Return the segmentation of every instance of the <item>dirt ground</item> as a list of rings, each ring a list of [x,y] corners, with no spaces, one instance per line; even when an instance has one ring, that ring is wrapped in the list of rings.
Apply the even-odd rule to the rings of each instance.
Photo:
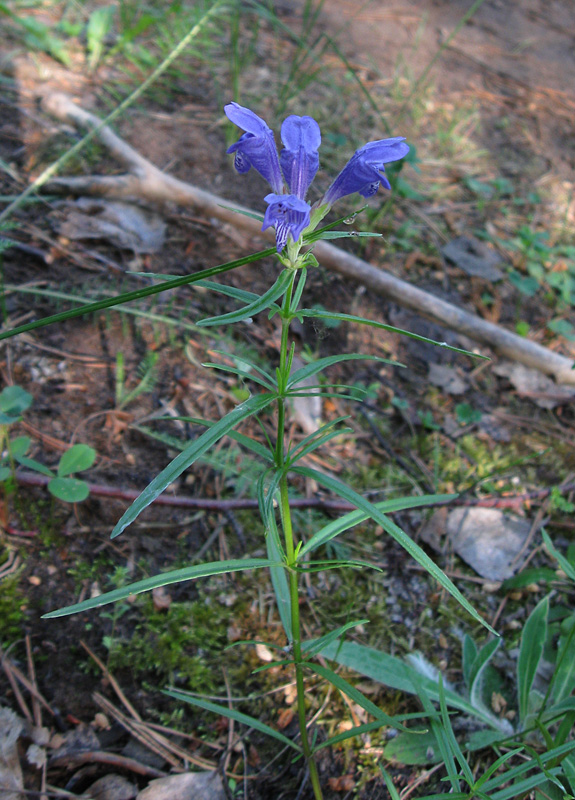
[[[182,720],[156,688],[169,675],[132,669],[125,657],[110,661],[104,638],[127,641],[142,629],[138,609],[127,607],[117,614],[42,622],[41,614],[109,588],[102,580],[131,580],[181,564],[198,555],[226,558],[263,554],[255,525],[241,513],[154,505],[122,538],[110,542],[109,533],[128,501],[96,490],[141,491],[176,450],[143,433],[143,426],[174,436],[174,425],[152,422],[160,414],[215,419],[238,402],[241,385],[201,369],[220,350],[253,353],[272,361],[279,345],[276,323],[264,318],[229,340],[185,327],[190,321],[225,308],[225,300],[186,290],[144,306],[145,318],[105,312],[27,334],[2,346],[1,365],[4,384],[18,383],[32,393],[35,401],[18,431],[34,438],[34,458],[52,467],[69,444],[85,441],[97,450],[97,461],[86,477],[96,487],[87,501],[72,507],[51,500],[43,489],[21,482],[16,495],[7,495],[2,506],[5,554],[11,559],[0,578],[14,587],[18,601],[4,607],[17,621],[3,633],[4,671],[0,676],[0,704],[39,717],[35,693],[18,696],[16,673],[35,667],[34,684],[44,701],[43,724],[63,736],[89,722],[99,750],[118,752],[128,738],[120,713],[124,697],[145,720],[176,726]],[[398,105],[393,135],[410,136],[408,106],[417,99],[452,110],[472,103],[475,110],[469,133],[476,148],[487,150],[488,177],[506,176],[523,192],[534,186],[548,198],[540,213],[568,228],[575,223],[575,8],[570,0],[486,0],[453,38],[451,34],[471,6],[470,0],[388,3],[326,0],[317,25],[334,39],[365,84],[376,91],[387,75],[411,81],[404,108]],[[412,442],[427,435],[430,417],[445,437],[445,447],[473,471],[480,456],[459,453],[455,406],[463,399],[484,414],[473,429],[487,453],[512,444],[522,464],[520,490],[531,493],[568,479],[575,469],[575,417],[569,400],[544,408],[492,369],[500,362],[495,353],[487,370],[470,364],[468,359],[400,337],[301,325],[298,343],[315,356],[362,349],[409,364],[409,369],[339,366],[333,380],[376,387],[355,427],[356,444],[339,443],[315,465],[345,475],[352,465],[369,483],[390,464],[433,491],[432,457],[416,452]],[[245,255],[261,243],[203,216],[172,207],[158,210],[168,229],[162,253],[138,254],[101,242],[71,241],[57,232],[68,210],[52,198],[17,211],[15,230],[5,232],[20,243],[3,254],[4,285],[92,295],[95,290],[126,291],[142,284],[135,272],[184,274]],[[262,210],[262,181],[232,173],[210,75],[200,71],[194,84],[187,83],[174,101],[142,103],[117,124],[120,136],[159,167],[202,188]],[[51,148],[63,138],[74,142],[78,134],[46,117],[38,108],[38,96],[56,88],[72,92],[86,107],[103,114],[101,76],[90,80],[80,68],[67,72],[44,55],[19,56],[1,106],[0,158],[16,172],[0,171],[1,195],[14,195],[50,161]],[[575,355],[575,344],[545,331],[553,312],[536,298],[525,300],[509,284],[498,285],[495,312],[481,300],[493,287],[446,262],[439,251],[411,254],[369,246],[361,256],[444,298],[513,327],[520,304],[536,339],[568,355]],[[264,578],[256,589],[235,578],[199,587],[184,584],[169,591],[171,602],[207,604],[219,621],[209,655],[205,640],[187,642],[203,687],[222,693],[221,663],[233,671],[235,655],[220,657],[217,646],[240,638],[281,637]],[[468,346],[458,336],[325,271],[318,270],[309,279],[310,300],[364,315],[457,346]],[[449,198],[440,203],[398,202],[394,226],[415,214],[433,246],[474,228],[482,214],[468,197],[460,206]],[[210,500],[251,495],[240,465],[220,459],[193,467],[171,494]],[[372,558],[393,573],[388,587],[394,612],[417,618],[434,593],[421,576],[410,571],[404,551],[387,545]],[[250,757],[249,798],[301,797],[301,765],[261,767],[275,752],[255,736]],[[199,719],[197,736],[176,741],[192,757],[232,769],[241,758],[226,756],[229,728]],[[10,290],[4,301],[9,327],[62,310],[65,300]],[[351,753],[326,754],[320,767],[333,797],[352,796],[342,775],[357,776],[358,759]],[[74,764],[49,770],[50,783],[79,794],[108,768]],[[126,391],[136,386],[149,353],[158,355],[151,389],[119,408],[117,379],[118,353],[124,355]],[[268,260],[229,276],[230,284],[263,292],[277,273],[275,262]],[[133,777],[141,790],[156,770],[175,763],[144,750],[133,730],[128,754],[149,769]],[[429,385],[429,363],[447,367],[468,384],[465,396]],[[73,166],[76,171],[118,171],[103,149]],[[469,569],[471,587],[493,615],[500,602]],[[287,26],[298,29],[304,3],[283,2],[279,11]],[[380,781],[374,778],[361,787],[362,799],[388,797]],[[399,521],[407,532],[418,537],[425,517],[405,514]],[[324,420],[349,412],[345,403],[338,399],[324,403]],[[572,541],[573,522],[555,518],[560,543]],[[442,567],[461,575],[467,569],[451,555],[438,555]],[[458,659],[453,643],[429,653],[436,660]],[[308,624],[315,634],[314,590],[309,586]],[[396,768],[397,785],[408,786],[415,772]],[[386,424],[387,440],[369,428],[368,417]],[[250,691],[270,690],[240,671]],[[422,164],[423,176],[446,171],[430,161]],[[557,455],[541,463],[535,456],[547,446]],[[170,752],[178,767],[189,763],[177,748]],[[225,609],[231,607],[242,636],[236,635]],[[528,503],[519,512],[533,521],[537,509]],[[171,327],[152,319],[151,314],[179,320]],[[175,433],[185,439],[192,428],[180,421]],[[278,710],[269,702],[261,712],[273,721]],[[426,77],[417,81],[443,44],[444,48]],[[2,70],[8,75],[10,48],[3,48]],[[40,787],[39,773],[27,776],[29,789]],[[317,486],[297,485],[300,495],[311,496]],[[409,610],[397,600],[403,592],[413,599]],[[295,437],[304,435],[295,416],[291,427]],[[102,661],[90,660],[81,642]],[[276,33],[265,30],[267,48]],[[259,435],[256,423],[243,431]],[[450,171],[453,182],[465,172]]]

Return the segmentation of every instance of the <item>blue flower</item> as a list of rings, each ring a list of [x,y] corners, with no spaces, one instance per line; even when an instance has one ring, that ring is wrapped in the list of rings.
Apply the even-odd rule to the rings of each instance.
[[[274,192],[279,193],[283,192],[283,184],[278,156],[273,133],[264,121],[250,110],[233,102],[223,107],[227,117],[236,125],[246,131],[235,144],[228,149],[226,153],[235,153],[234,166],[239,173],[246,173],[252,167],[266,179]]]
[[[358,192],[366,199],[375,194],[381,184],[389,190],[391,187],[385,175],[385,164],[401,159],[409,152],[409,147],[405,142],[404,136],[371,142],[358,149],[328,189],[321,204],[331,205],[343,197]]]
[[[391,188],[385,173],[385,164],[399,160],[409,152],[409,147],[401,137],[370,142],[356,152],[328,189],[323,199],[314,205],[314,212],[305,200],[307,192],[319,168],[318,150],[321,143],[321,132],[318,124],[312,117],[291,115],[284,120],[281,130],[281,137],[284,146],[278,159],[273,132],[262,119],[249,109],[233,102],[224,107],[227,117],[246,132],[226,152],[235,154],[235,169],[244,174],[252,167],[266,179],[273,191],[265,197],[268,207],[264,216],[262,230],[275,226],[277,252],[281,253],[290,236],[296,244],[313,217],[312,229],[316,228],[335,201],[356,191],[366,198],[375,194],[381,185]],[[286,195],[282,173],[290,193]]]
[[[271,193],[264,198],[268,205],[263,222],[262,231],[275,225],[277,253],[281,253],[287,242],[290,233],[294,242],[298,241],[304,229],[309,225],[311,208],[304,200],[293,195],[286,195]]]
[[[303,200],[311,183],[316,175],[319,165],[319,158],[318,149],[321,143],[321,137],[319,125],[314,119],[308,116],[300,117],[292,114],[282,123],[281,136],[284,147],[280,155],[280,164],[290,193]]]

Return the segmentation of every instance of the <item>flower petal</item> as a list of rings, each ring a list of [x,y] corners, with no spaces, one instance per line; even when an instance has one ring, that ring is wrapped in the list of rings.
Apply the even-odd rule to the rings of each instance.
[[[357,192],[366,198],[375,194],[381,185],[388,189],[392,188],[385,174],[385,164],[396,161],[404,157],[409,151],[409,147],[405,142],[404,136],[389,139],[370,142],[356,152],[331,185],[322,200],[322,204],[331,205],[340,198]]]
[[[274,192],[282,193],[283,184],[278,156],[273,133],[266,123],[252,111],[234,102],[225,106],[224,110],[229,119],[239,127],[246,131],[235,144],[228,148],[227,153],[235,153],[234,166],[239,173],[246,173],[252,167],[268,181]]]
[[[283,195],[270,193],[264,198],[268,205],[263,222],[262,231],[274,225],[276,232],[276,250],[279,254],[286,244],[290,233],[295,243],[299,239],[304,229],[309,225],[311,208],[305,201],[293,195]]]
[[[281,136],[284,147],[280,155],[280,164],[290,192],[303,200],[319,166],[319,160],[318,149],[321,143],[321,132],[318,124],[312,117],[291,115],[282,123]]]

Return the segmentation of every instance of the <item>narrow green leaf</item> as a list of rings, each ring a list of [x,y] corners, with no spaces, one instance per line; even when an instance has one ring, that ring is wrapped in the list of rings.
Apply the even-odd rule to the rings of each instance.
[[[243,403],[235,408],[212,426],[193,442],[181,453],[163,470],[158,474],[122,516],[112,532],[112,539],[121,534],[124,529],[134,521],[145,508],[149,505],[175,480],[218,441],[243,420],[261,411],[275,399],[275,395],[269,394],[261,394],[251,397]]]
[[[528,714],[530,694],[538,665],[542,657],[547,635],[549,607],[549,596],[545,596],[537,605],[526,621],[522,634],[519,654],[517,664],[517,678],[518,700],[520,720],[524,724]]]
[[[360,625],[364,625],[369,623],[369,619],[361,619],[363,620],[349,622],[338,628],[319,638],[302,643],[302,649],[309,659],[318,653],[329,644],[337,639],[349,630]]]
[[[350,231],[326,231],[313,238],[313,241],[326,240],[330,240],[344,238],[377,237],[381,238],[383,234],[372,232],[365,232],[352,230]]]
[[[445,574],[413,540],[393,522],[382,513],[378,508],[345,484],[321,472],[304,467],[298,467],[293,470],[298,473],[314,479],[320,484],[325,486],[363,511],[371,518],[380,525],[445,589],[467,610],[470,615],[497,636],[494,630],[481,616]]]
[[[81,502],[89,496],[89,485],[84,481],[79,479],[66,477],[55,477],[48,483],[47,488],[51,494],[62,501],[72,503]]]
[[[125,599],[130,596],[164,586],[219,574],[225,574],[240,571],[276,566],[274,562],[267,559],[256,558],[221,561],[191,566],[171,571],[147,578],[73,605],[47,613],[41,618],[50,619],[86,611]]]
[[[456,758],[468,784],[471,788],[474,782],[473,773],[460,747],[454,734],[446,703],[445,691],[442,677],[440,673],[438,684],[439,684],[440,706],[443,728],[451,754]],[[455,779],[454,789],[459,790],[459,782],[457,778],[457,772],[454,768],[454,781]]]
[[[352,685],[339,675],[330,669],[315,663],[308,663],[307,667],[333,685],[340,691],[377,719],[380,720],[393,727],[398,727],[397,718],[392,717],[384,712],[370,700],[364,696],[362,692]]]
[[[299,313],[305,317],[330,320],[348,321],[366,325],[402,335],[424,342],[438,346],[444,347],[446,349],[473,357],[488,360],[488,357],[462,349],[451,346],[444,342],[439,342],[399,328],[357,316],[314,309],[301,309]]]
[[[251,292],[231,286],[207,280],[203,280],[198,282],[195,286],[208,289],[213,292],[221,294],[230,297],[246,304],[256,301],[259,297],[258,293]],[[166,279],[168,276],[157,275],[153,276],[158,279]]]
[[[391,777],[381,764],[378,765],[383,778],[387,789],[390,795],[391,800],[401,800],[401,797],[392,781]]]
[[[252,317],[257,314],[269,308],[272,303],[283,295],[294,278],[294,274],[293,270],[285,269],[279,276],[273,286],[251,303],[243,308],[222,315],[201,320],[197,323],[199,327],[204,327],[236,323]]]
[[[332,521],[315,533],[301,549],[299,554],[302,556],[316,549],[342,533],[370,518],[370,514],[359,510],[350,512]],[[408,508],[415,508],[449,502],[458,496],[454,494],[450,495],[425,495],[418,497],[406,497],[383,501],[372,504],[382,513],[391,513],[404,510]]]
[[[163,693],[182,702],[188,703],[218,715],[224,716],[235,721],[245,725],[278,740],[284,745],[296,750],[298,753],[302,751],[298,745],[284,735],[257,719],[231,708],[213,703],[187,694],[179,691],[168,690]]]
[[[289,456],[288,463],[292,465],[306,456],[318,448],[325,445],[334,438],[338,438],[347,433],[353,434],[353,429],[348,428],[341,429],[329,432],[321,436],[316,437],[314,441],[309,442],[305,447],[297,449],[294,454]]]
[[[246,264],[254,262],[276,253],[276,248],[272,247],[249,256],[189,275],[179,277],[173,280],[165,281],[158,285],[142,288],[113,297],[84,305],[80,308],[76,308],[34,321],[0,333],[0,341],[7,338],[55,323],[126,303],[186,285],[196,283],[207,278],[230,271]]]
[[[273,391],[276,389],[270,380],[263,379],[259,376],[245,370],[216,362],[203,362],[202,367],[209,368],[235,375],[244,379],[253,381],[267,390],[271,390]]]
[[[551,556],[557,560],[564,573],[573,581],[575,581],[575,568],[554,546],[550,538],[544,529],[542,533],[543,538],[546,548]]]
[[[501,642],[501,639],[493,639],[484,646],[479,652],[474,660],[470,670],[470,699],[475,703],[483,700],[481,693],[481,680],[483,672],[499,647]]]
[[[260,457],[264,460],[273,463],[273,456],[267,448],[259,442],[235,431],[231,431],[226,435],[242,447]],[[182,451],[188,446],[188,442],[161,432],[154,431],[146,427],[135,425],[132,428],[158,441],[162,442],[167,446]],[[155,418],[156,421],[175,421],[179,419],[183,421],[202,425],[208,428],[212,427],[216,422],[204,420],[197,418],[187,418],[166,416]]]
[[[270,574],[280,617],[288,642],[292,642],[293,638],[292,627],[291,600],[285,565],[285,555],[277,527],[276,521],[273,514],[268,514],[266,520],[266,542],[268,558],[280,566],[270,567]]]
[[[359,360],[370,360],[402,367],[405,366],[398,362],[374,356],[359,354],[342,354],[340,355],[327,357],[319,359],[298,369],[290,375],[286,385],[288,389],[318,373],[331,365],[346,361]]]
[[[83,444],[78,444],[73,446],[63,454],[58,465],[57,473],[59,477],[64,477],[76,472],[85,470],[92,466],[96,457],[96,451],[87,445]]]

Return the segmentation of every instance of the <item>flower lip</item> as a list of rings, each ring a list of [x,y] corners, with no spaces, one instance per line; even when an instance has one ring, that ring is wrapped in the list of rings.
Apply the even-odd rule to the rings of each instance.
[[[321,203],[331,205],[336,201],[347,195],[358,192],[365,198],[369,197],[376,193],[381,184],[390,190],[391,186],[385,175],[385,164],[396,161],[404,157],[409,151],[409,147],[405,142],[404,136],[370,142],[358,149],[328,189]]]
[[[264,121],[249,109],[243,107],[237,103],[233,102],[223,107],[228,119],[245,131],[238,141],[228,148],[227,153],[235,153],[234,165],[237,171],[242,174],[247,172],[252,167],[267,180],[274,192],[282,193],[283,183],[278,156],[273,133]]]
[[[321,143],[321,132],[318,124],[312,117],[291,115],[284,120],[281,130],[281,136],[284,147],[280,154],[280,160],[281,168],[290,192],[301,199],[304,199],[308,189],[316,174],[319,167],[319,158],[318,149]]]
[[[265,213],[262,227],[262,231],[274,225],[276,232],[276,245],[277,251],[279,254],[286,244],[290,233],[294,242],[298,241],[304,229],[309,225],[311,209],[308,203],[294,195],[286,195],[271,193],[264,198],[269,205]]]

